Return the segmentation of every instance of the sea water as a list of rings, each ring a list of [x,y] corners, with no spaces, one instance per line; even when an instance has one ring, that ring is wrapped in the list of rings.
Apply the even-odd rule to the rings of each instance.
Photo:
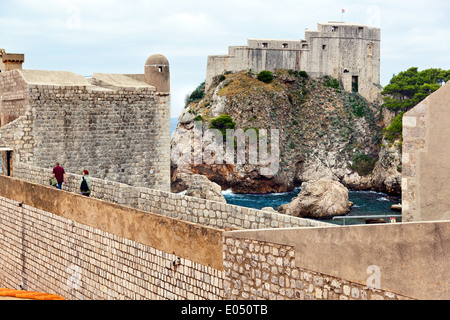
[[[394,215],[398,215],[401,213],[395,212],[390,208],[394,204],[398,204],[401,200],[395,197],[391,197],[386,194],[372,191],[361,191],[349,190],[349,201],[353,202],[354,204],[346,218],[345,224],[366,224],[365,219],[351,219],[351,216]],[[259,209],[266,207],[270,207],[275,209],[284,204],[290,203],[292,199],[298,195],[301,189],[297,188],[292,191],[284,193],[260,194],[235,194],[230,190],[224,191],[223,194],[228,203],[231,204],[250,208]],[[343,219],[321,219],[321,221],[337,224],[343,224]],[[399,217],[395,219],[399,222]]]

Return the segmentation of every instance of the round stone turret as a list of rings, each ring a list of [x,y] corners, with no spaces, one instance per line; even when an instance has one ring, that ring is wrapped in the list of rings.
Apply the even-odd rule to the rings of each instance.
[[[145,81],[146,83],[155,87],[157,92],[170,92],[170,72],[169,63],[166,57],[160,54],[156,54],[149,57],[146,62],[145,67]]]

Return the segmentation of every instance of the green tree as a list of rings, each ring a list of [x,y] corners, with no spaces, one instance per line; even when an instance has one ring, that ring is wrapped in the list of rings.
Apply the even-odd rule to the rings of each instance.
[[[387,109],[396,113],[406,112],[422,101],[429,95],[440,88],[441,85],[450,79],[450,70],[444,70],[432,68],[424,70],[419,72],[417,67],[413,67],[401,73],[394,75],[389,84],[382,90],[384,105]]]

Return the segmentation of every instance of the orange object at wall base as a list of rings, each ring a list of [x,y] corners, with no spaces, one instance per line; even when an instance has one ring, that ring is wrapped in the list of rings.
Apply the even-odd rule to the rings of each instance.
[[[21,290],[17,290],[5,288],[0,288],[0,300],[3,298],[30,299],[28,300],[65,300],[64,298],[57,295],[50,294],[46,293],[30,291]]]

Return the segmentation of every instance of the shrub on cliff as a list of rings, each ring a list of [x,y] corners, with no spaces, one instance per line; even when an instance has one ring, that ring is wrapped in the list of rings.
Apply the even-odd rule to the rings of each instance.
[[[325,81],[324,85],[328,87],[333,88],[337,90],[340,88],[340,84],[338,80],[329,76],[325,76],[323,77]]]
[[[257,76],[258,80],[263,81],[261,82],[269,83],[273,80],[273,76],[272,72],[265,70],[266,71],[261,71]]]
[[[210,129],[217,129],[222,132],[222,133],[225,138],[226,134],[226,130],[229,129],[235,129],[236,125],[236,124],[230,116],[226,114],[224,114],[215,119],[211,120],[210,125]]]
[[[205,95],[205,82],[203,82],[188,96],[186,98],[186,102],[185,100],[186,106],[193,102],[203,99]]]
[[[361,176],[366,176],[373,172],[376,162],[377,161],[369,156],[362,154],[356,154],[353,158],[353,164],[350,168],[354,170]]]

